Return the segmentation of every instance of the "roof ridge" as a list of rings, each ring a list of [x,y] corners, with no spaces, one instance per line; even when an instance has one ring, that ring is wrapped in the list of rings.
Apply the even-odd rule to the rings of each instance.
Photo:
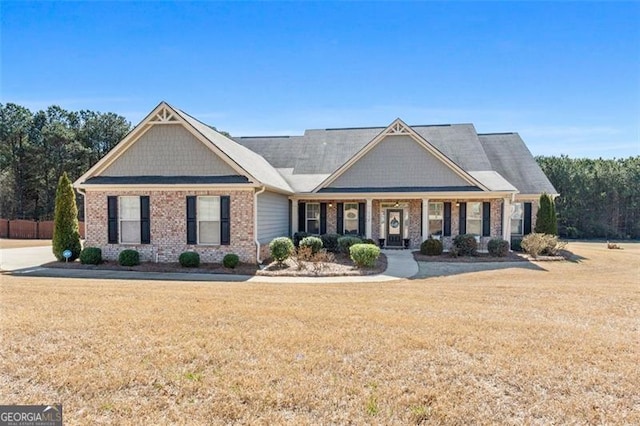
[[[499,135],[506,135],[517,134],[517,132],[489,132],[487,133],[478,133],[478,136]]]

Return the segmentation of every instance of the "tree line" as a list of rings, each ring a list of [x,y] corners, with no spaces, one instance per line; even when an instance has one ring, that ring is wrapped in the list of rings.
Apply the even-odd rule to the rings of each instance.
[[[536,160],[560,195],[555,201],[558,219],[558,232],[561,237],[576,238],[599,238],[612,239],[631,238],[636,239],[640,238],[640,155],[623,159],[575,159],[564,156],[537,157]]]
[[[12,103],[0,104],[0,217],[11,219],[49,220],[53,218],[57,182],[64,171],[72,181],[79,177],[123,138],[131,130],[131,124],[125,118],[114,113],[104,113],[86,110],[76,111],[68,111],[58,106],[51,106],[44,110],[33,112],[22,106]],[[82,215],[83,197],[78,197],[78,205]]]

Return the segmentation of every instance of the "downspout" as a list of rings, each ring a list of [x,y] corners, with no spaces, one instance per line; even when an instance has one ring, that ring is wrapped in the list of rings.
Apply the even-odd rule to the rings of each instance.
[[[261,193],[265,192],[266,188],[264,185],[262,188],[254,193],[254,239],[256,246],[256,260],[259,265],[262,261],[260,257],[260,251],[261,247],[260,243],[258,239],[258,197]]]
[[[86,241],[87,225],[88,224],[87,217],[87,213],[86,215],[87,209],[87,203],[86,190],[82,189],[84,188],[77,188],[78,193],[82,194],[84,200],[83,205],[83,215],[85,230],[85,239]]]

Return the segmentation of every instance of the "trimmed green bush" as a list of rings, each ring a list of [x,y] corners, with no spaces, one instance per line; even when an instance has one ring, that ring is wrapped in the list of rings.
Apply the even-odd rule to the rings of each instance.
[[[461,234],[454,237],[453,242],[454,247],[456,247],[459,255],[462,256],[475,256],[477,253],[477,242],[473,234]]]
[[[301,241],[302,240],[307,237],[310,236],[312,236],[312,234],[305,232],[295,232],[293,238],[293,243],[296,249],[297,248],[298,248]]]
[[[361,268],[366,267],[371,267],[375,266],[375,264],[380,254],[380,249],[377,245],[358,243],[350,246],[349,251],[351,260],[355,263],[357,267]]]
[[[506,241],[499,238],[494,238],[489,241],[487,248],[490,255],[496,257],[504,257],[508,255],[509,251],[509,242]]]
[[[309,236],[302,239],[299,244],[299,247],[310,247],[312,250],[312,254],[316,254],[317,253],[323,248],[323,244],[321,238],[313,236]]]
[[[554,235],[558,235],[558,230],[557,217],[555,207],[555,203],[552,197],[544,192],[539,199],[539,208],[536,217],[536,223],[534,231],[536,233]]]
[[[341,235],[337,234],[324,234],[319,238],[321,238],[323,245],[324,248],[329,252],[335,253],[339,250],[338,241]]]
[[[521,246],[522,238],[512,238],[511,241],[511,250],[515,251],[516,252],[521,252],[523,251]]]
[[[233,253],[229,253],[224,256],[223,261],[223,265],[225,268],[234,269],[239,263],[239,256]]]
[[[82,250],[80,254],[79,259],[82,264],[88,264],[97,265],[102,263],[102,253],[100,248],[94,247],[87,247]]]
[[[350,253],[350,247],[354,245],[355,244],[361,244],[362,240],[358,237],[352,236],[343,236],[338,239],[338,245],[340,252],[348,254]]]
[[[140,264],[139,252],[135,250],[131,249],[126,249],[119,253],[118,261],[121,266],[135,266]]]
[[[180,254],[179,258],[179,262],[182,267],[189,267],[193,268],[195,267],[199,267],[200,263],[200,257],[198,253],[191,251],[187,251]]]
[[[363,245],[364,244],[372,244],[377,246],[378,244],[372,239],[366,238],[362,240]]]
[[[295,249],[293,242],[287,237],[279,237],[272,240],[269,245],[271,255],[273,259],[280,263],[281,263],[288,258],[294,253]]]
[[[66,250],[71,250],[71,255],[67,261],[73,261],[78,258],[82,249],[80,239],[79,227],[77,218],[78,214],[74,191],[70,180],[65,172],[60,178],[57,186],[55,202],[54,227],[52,241],[52,250],[54,255],[58,261],[66,261],[62,253]]]
[[[420,253],[424,255],[431,256],[438,256],[442,254],[443,250],[443,245],[441,241],[433,238],[429,238],[423,242],[420,247]]]

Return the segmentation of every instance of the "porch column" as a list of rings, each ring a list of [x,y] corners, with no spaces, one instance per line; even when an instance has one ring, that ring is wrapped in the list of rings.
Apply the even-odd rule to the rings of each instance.
[[[428,199],[422,199],[422,239],[423,241],[427,239],[428,239],[429,235],[428,236],[429,226],[428,222],[429,218],[428,211],[429,201]]]
[[[299,227],[298,222],[298,200],[296,199],[292,199],[291,218],[290,218],[292,226],[291,227],[292,236],[297,232],[298,232]]]
[[[502,227],[503,233],[502,238],[506,241],[510,241],[511,231],[511,222],[510,218],[511,214],[511,202],[510,198],[503,198],[503,222]]]
[[[372,199],[366,199],[365,218],[365,236],[370,239],[372,236]]]

